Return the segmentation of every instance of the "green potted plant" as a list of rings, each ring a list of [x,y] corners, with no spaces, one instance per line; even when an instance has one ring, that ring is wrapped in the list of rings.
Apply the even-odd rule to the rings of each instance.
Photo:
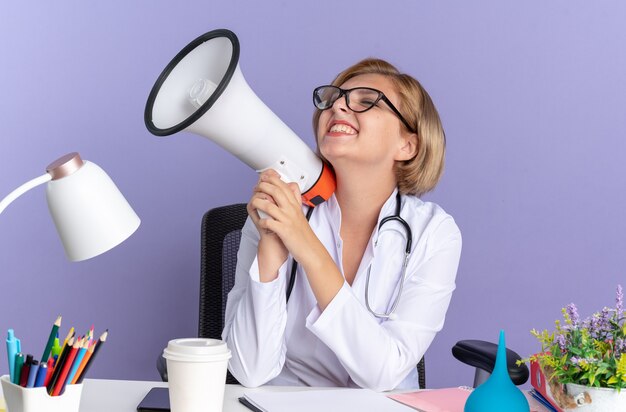
[[[615,308],[606,307],[581,321],[576,305],[572,303],[562,309],[564,322],[557,320],[555,330],[551,332],[547,330],[540,332],[534,329],[530,332],[541,342],[541,352],[532,356],[524,361],[538,362],[549,383],[552,394],[561,409],[567,411],[585,412],[598,411],[626,411],[626,345],[626,326],[622,287],[618,284]]]

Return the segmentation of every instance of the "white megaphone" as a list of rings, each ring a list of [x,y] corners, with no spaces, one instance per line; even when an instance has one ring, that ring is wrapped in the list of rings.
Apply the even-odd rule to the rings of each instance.
[[[221,29],[203,34],[183,48],[165,68],[153,86],[146,105],[144,118],[148,131],[158,136],[166,136],[184,130],[209,138],[258,172],[271,168],[277,171],[285,182],[296,182],[299,186],[304,203],[313,206],[320,204],[331,196],[335,188],[335,178],[329,167],[286,125],[260,100],[245,81],[238,64],[240,51],[239,42],[235,34],[229,30]]]

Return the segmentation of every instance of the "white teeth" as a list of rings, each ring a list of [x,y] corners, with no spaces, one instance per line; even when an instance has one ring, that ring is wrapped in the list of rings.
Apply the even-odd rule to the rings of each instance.
[[[336,132],[348,134],[356,134],[356,130],[349,126],[344,124],[336,124],[331,127],[329,131],[332,132]]]

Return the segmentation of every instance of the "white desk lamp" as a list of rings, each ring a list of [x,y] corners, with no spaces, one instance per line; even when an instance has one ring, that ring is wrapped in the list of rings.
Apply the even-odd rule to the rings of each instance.
[[[140,224],[140,220],[108,175],[97,165],[88,161],[83,161],[78,153],[69,153],[51,163],[46,169],[47,173],[24,184],[12,192],[0,202],[0,213],[17,198],[34,187],[47,183],[46,195],[49,209],[64,247],[67,256],[70,261],[80,261],[92,258],[109,250],[121,243],[134,233]]]

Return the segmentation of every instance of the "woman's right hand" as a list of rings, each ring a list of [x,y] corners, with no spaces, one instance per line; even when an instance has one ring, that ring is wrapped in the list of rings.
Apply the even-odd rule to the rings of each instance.
[[[262,228],[260,223],[261,219],[272,219],[265,214],[260,216],[257,206],[266,202],[276,204],[273,198],[269,195],[258,190],[258,186],[261,181],[263,173],[269,173],[266,171],[259,174],[259,179],[255,187],[251,198],[247,205],[247,211],[258,231],[260,235],[260,240],[258,246],[258,259],[260,282],[268,282],[276,279],[280,267],[285,261],[288,255],[288,251],[279,236],[275,233],[266,229]]]

